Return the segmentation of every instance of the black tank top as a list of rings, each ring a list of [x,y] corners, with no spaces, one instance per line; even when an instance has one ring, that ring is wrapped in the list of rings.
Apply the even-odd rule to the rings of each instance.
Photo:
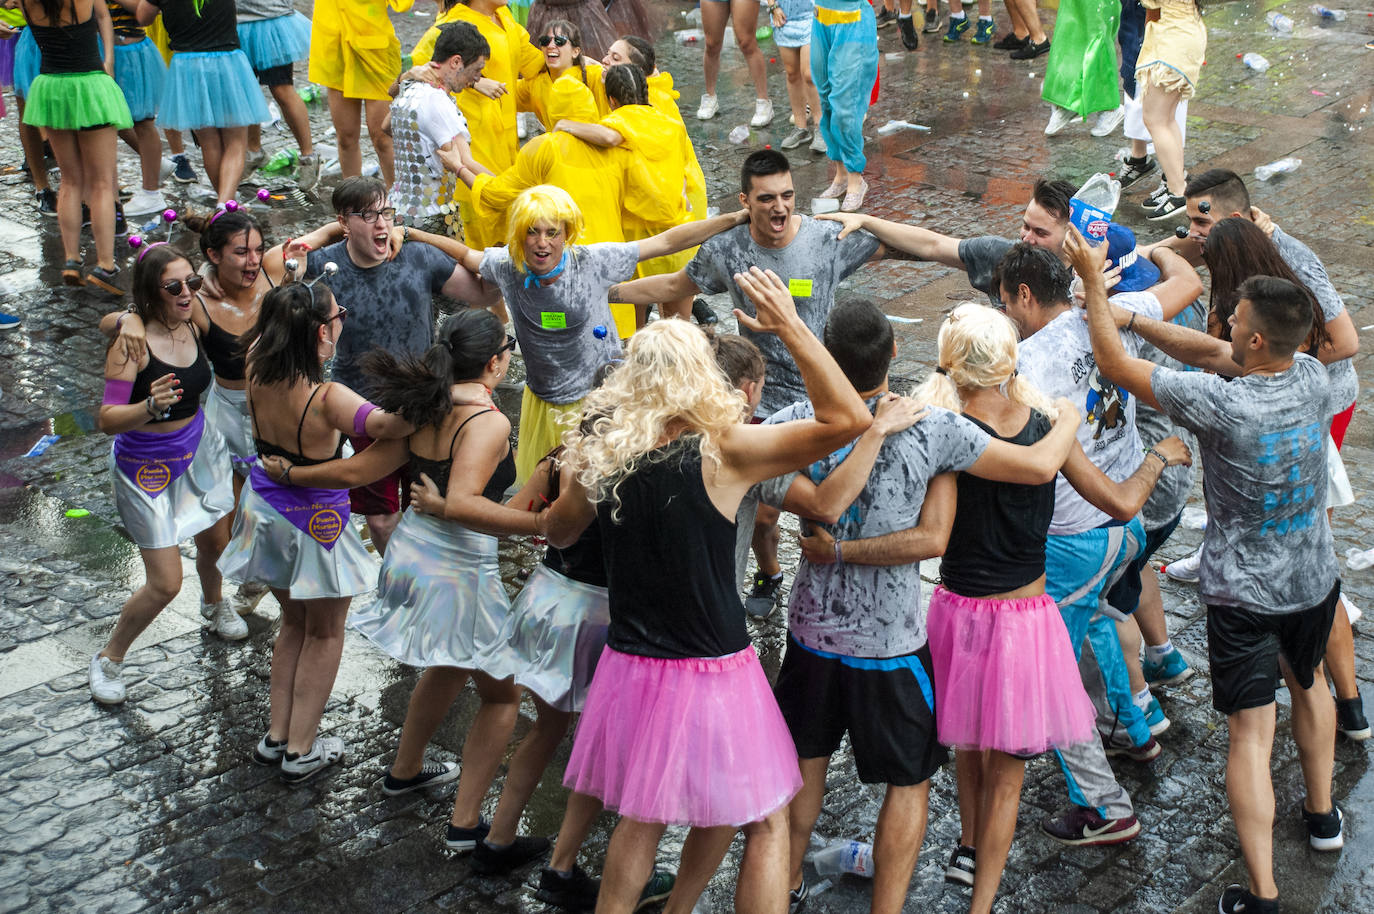
[[[48,26],[30,23],[29,27],[41,52],[40,74],[83,73],[102,70],[103,64],[98,45],[98,34],[94,16],[83,22],[65,26]]]
[[[601,587],[607,587],[607,577],[601,533],[599,523],[589,525],[575,543],[568,547],[560,549],[551,545],[547,547],[543,563],[546,567],[573,580],[586,584]],[[548,496],[550,502],[556,501],[560,487],[560,478],[558,468],[558,457],[564,448],[560,445],[549,456],[554,462],[551,489]]]
[[[259,456],[279,456],[289,461],[294,465],[307,466],[318,465],[341,457],[343,445],[342,435],[338,437],[335,453],[329,457],[321,459],[309,458],[303,455],[303,448],[301,437],[304,422],[313,399],[325,385],[319,384],[312,391],[302,411],[297,428],[297,451],[293,453],[287,449],[261,438],[258,431],[250,393],[248,400],[253,427],[255,448]]]
[[[427,474],[433,481],[441,494],[445,493],[449,482],[454,448],[458,435],[466,424],[478,416],[485,415],[490,410],[472,414],[457,427],[450,442],[447,460],[430,459],[411,452],[409,463],[411,479],[419,480],[421,472]],[[512,450],[507,445],[506,454],[493,471],[482,492],[482,497],[494,502],[500,503],[506,491],[516,478],[517,474]]]
[[[979,597],[1014,590],[1032,582],[1045,573],[1045,543],[1055,504],[1055,481],[1033,486],[990,481],[962,471],[957,478],[958,505],[953,526],[939,570],[944,588],[962,596]],[[1018,445],[1033,445],[1049,432],[1052,424],[1044,414],[1034,410],[1026,424],[1014,437],[1002,438],[989,426],[970,416],[964,416],[989,434]]]
[[[240,381],[246,377],[245,355],[241,350],[239,337],[229,332],[214,322],[202,297],[197,295],[207,320],[208,328],[204,338],[204,348],[217,377],[226,380]]]
[[[702,478],[701,438],[695,435],[683,437],[656,452],[618,485],[620,519],[613,518],[615,503],[611,499],[597,505],[608,579],[610,617],[608,644],[616,650],[635,655],[666,658],[717,657],[737,652],[749,646],[742,601],[734,585],[735,522],[722,516],[708,497]]]
[[[167,374],[174,374],[183,393],[181,398],[162,416],[152,420],[149,424],[183,420],[194,416],[200,405],[200,397],[209,387],[212,382],[210,367],[198,335],[192,325],[191,332],[196,342],[197,356],[189,366],[177,366],[166,363],[159,359],[148,348],[148,365],[139,371],[134,380],[129,403],[136,403],[146,400],[150,394],[152,383]]]
[[[171,49],[178,52],[216,52],[231,51],[238,48],[236,8],[233,0],[169,0],[158,0],[154,4],[161,9],[163,23]]]

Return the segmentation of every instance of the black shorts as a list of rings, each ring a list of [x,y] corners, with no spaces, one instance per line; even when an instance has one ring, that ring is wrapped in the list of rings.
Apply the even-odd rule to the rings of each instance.
[[[843,734],[848,731],[860,781],[908,787],[927,781],[949,757],[938,741],[934,713],[934,690],[929,649],[925,646],[915,653],[888,659],[853,658],[808,650],[790,636],[774,692],[801,759],[828,757],[839,748]]]
[[[1316,668],[1323,659],[1340,591],[1338,579],[1327,597],[1314,607],[1285,614],[1263,614],[1235,607],[1207,605],[1208,648],[1214,708],[1225,715],[1274,703],[1280,654],[1285,659],[1301,687],[1305,690],[1313,685]]]
[[[261,86],[271,87],[285,85],[292,85],[294,80],[293,63],[289,63],[261,70],[255,70],[255,74]]]

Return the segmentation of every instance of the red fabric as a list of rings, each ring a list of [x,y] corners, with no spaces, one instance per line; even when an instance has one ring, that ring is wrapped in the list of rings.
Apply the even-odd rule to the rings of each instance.
[[[1333,418],[1331,426],[1331,435],[1339,452],[1345,436],[1353,416],[1355,405],[1353,402],[1348,408],[1337,414]]]

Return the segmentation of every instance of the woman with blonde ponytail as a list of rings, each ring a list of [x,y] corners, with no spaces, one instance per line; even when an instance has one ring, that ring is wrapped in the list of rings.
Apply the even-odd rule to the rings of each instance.
[[[990,912],[1009,852],[1026,760],[1053,747],[1094,739],[1094,708],[1082,686],[1069,637],[1056,603],[1045,593],[1045,542],[1054,506],[1054,482],[1024,486],[958,474],[958,509],[928,613],[928,635],[935,677],[939,742],[955,746],[962,830],[945,878],[973,886],[971,912]],[[1047,397],[1017,373],[1018,332],[1005,314],[980,304],[964,303],[956,307],[939,331],[939,366],[914,397],[960,412],[995,438],[1030,446],[1048,432],[1056,412]],[[1090,503],[1124,521],[1136,515],[1166,465],[1190,462],[1188,450],[1178,438],[1161,441],[1133,476],[1119,484],[1106,477],[1075,444],[1061,472]]]

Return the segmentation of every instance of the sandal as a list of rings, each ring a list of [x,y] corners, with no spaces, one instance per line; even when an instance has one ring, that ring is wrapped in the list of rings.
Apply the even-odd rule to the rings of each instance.
[[[852,212],[858,210],[862,205],[869,189],[869,185],[865,180],[861,179],[860,187],[857,191],[853,191],[846,193],[841,204],[841,210],[847,212]]]
[[[82,264],[80,260],[66,260],[61,271],[61,276],[64,284],[71,286],[80,286],[84,284],[82,273]]]
[[[847,178],[836,177],[826,190],[819,194],[819,198],[840,198],[844,193],[847,186]]]
[[[342,739],[334,737],[316,738],[310,751],[293,759],[290,753],[284,753],[281,762],[281,778],[288,784],[297,784],[305,782],[324,769],[342,758],[345,751],[345,745]]]

